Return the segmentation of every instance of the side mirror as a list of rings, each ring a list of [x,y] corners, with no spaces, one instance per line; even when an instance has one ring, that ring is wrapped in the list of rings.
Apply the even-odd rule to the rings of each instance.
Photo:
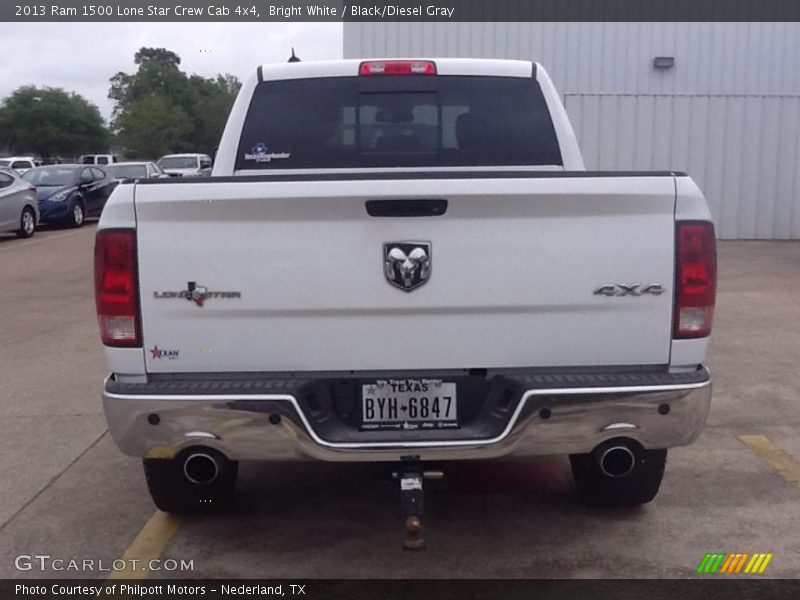
[[[85,175],[81,175],[79,184],[84,185],[91,183],[94,180],[89,176]]]

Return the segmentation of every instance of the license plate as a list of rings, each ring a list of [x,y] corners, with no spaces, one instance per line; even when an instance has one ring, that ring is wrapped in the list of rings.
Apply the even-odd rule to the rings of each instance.
[[[402,379],[398,380],[380,380],[362,386],[362,429],[368,430],[381,429],[438,429],[458,427],[457,414],[457,395],[456,384],[434,379]]]

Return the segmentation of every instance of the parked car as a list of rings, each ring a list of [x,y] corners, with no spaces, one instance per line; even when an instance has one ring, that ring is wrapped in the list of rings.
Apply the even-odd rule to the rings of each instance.
[[[9,157],[0,159],[0,167],[8,167],[14,170],[20,175],[37,166],[35,157],[26,156],[28,157]]]
[[[167,174],[173,177],[199,177],[210,176],[212,171],[212,161],[209,155],[201,154],[172,154],[164,156],[159,159],[158,164]]]
[[[24,175],[24,179],[37,187],[40,215],[43,222],[64,224],[74,228],[82,226],[86,217],[99,216],[109,196],[118,183],[101,168],[82,165],[53,165],[32,169]]]
[[[104,408],[112,436],[125,453],[142,457],[149,490],[158,508],[176,513],[220,506],[232,496],[239,460],[392,461],[400,483],[401,504],[418,532],[426,463],[444,469],[447,461],[568,454],[578,490],[589,504],[636,505],[651,502],[660,488],[668,449],[692,443],[704,427],[711,401],[711,374],[704,364],[712,324],[716,285],[716,243],[711,214],[701,191],[685,172],[586,172],[577,140],[559,95],[542,66],[526,61],[437,59],[309,62],[261,66],[245,80],[223,133],[212,178],[148,180],[118,186],[98,229],[95,254],[97,311],[110,374],[104,384]]]
[[[10,168],[0,167],[0,232],[16,232],[19,237],[26,238],[33,236],[39,221],[39,213],[36,188],[29,182],[21,178],[17,172]]]
[[[118,180],[132,179],[164,178],[169,177],[155,162],[120,162],[103,168],[112,177]]]
[[[89,154],[85,155],[81,155],[78,159],[78,163],[85,165],[108,165],[120,162],[118,155],[107,154]]]

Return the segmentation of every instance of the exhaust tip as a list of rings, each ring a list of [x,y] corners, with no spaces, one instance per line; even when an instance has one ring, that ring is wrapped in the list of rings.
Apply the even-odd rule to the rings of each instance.
[[[184,475],[190,482],[200,485],[209,484],[216,480],[219,474],[219,465],[216,459],[210,455],[205,453],[193,453],[187,457],[184,462],[183,469]]]
[[[605,450],[599,457],[599,465],[601,470],[606,476],[615,478],[624,477],[632,472],[636,463],[636,458],[633,451],[625,445],[616,445]]]

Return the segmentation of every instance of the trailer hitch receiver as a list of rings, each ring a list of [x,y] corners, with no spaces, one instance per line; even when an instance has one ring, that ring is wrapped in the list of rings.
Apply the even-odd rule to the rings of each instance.
[[[401,513],[405,536],[403,548],[407,550],[420,550],[425,548],[425,541],[423,528],[424,506],[423,474],[421,470],[406,470],[399,473],[401,501]]]
[[[403,550],[421,550],[425,548],[426,544],[424,533],[424,490],[423,483],[425,479],[442,479],[444,474],[440,471],[424,471],[422,465],[413,463],[404,466],[395,476],[400,482],[401,517],[403,522],[404,535]]]

